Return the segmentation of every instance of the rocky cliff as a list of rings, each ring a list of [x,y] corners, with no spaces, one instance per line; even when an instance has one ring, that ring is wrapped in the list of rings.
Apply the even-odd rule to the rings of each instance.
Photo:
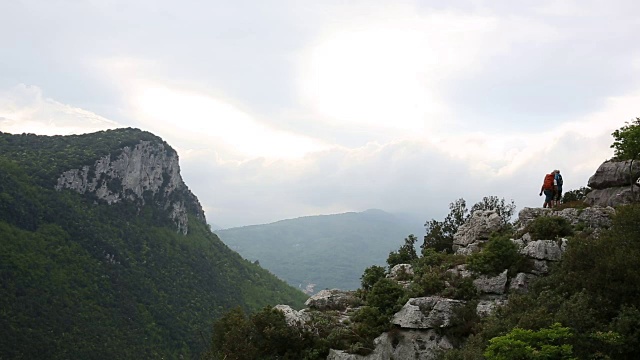
[[[614,206],[631,203],[640,199],[640,187],[636,183],[640,177],[640,160],[632,161],[605,161],[596,171],[594,175],[589,178],[588,185],[592,190],[587,196],[586,202],[591,205],[608,206]]]
[[[551,267],[562,258],[568,243],[568,239],[536,239],[527,231],[529,223],[540,217],[559,217],[564,219],[576,229],[590,233],[596,232],[611,225],[611,218],[615,213],[614,208],[594,206],[586,209],[570,208],[558,211],[552,209],[526,208],[520,211],[516,226],[517,237],[510,240],[517,246],[519,253],[528,259],[530,267],[527,271],[510,274],[506,268],[494,277],[470,271],[466,264],[454,265],[446,271],[457,277],[472,279],[472,283],[478,296],[477,300],[469,301],[452,299],[442,296],[428,296],[409,299],[401,310],[395,313],[391,319],[393,330],[383,333],[374,340],[375,348],[368,356],[352,354],[339,350],[331,350],[327,359],[337,360],[436,359],[439,353],[457,347],[464,339],[456,338],[449,329],[459,326],[458,313],[468,307],[480,317],[485,317],[491,314],[499,307],[507,304],[509,294],[527,292],[532,281],[549,273]],[[300,311],[279,307],[285,313],[288,323],[297,326],[305,326],[311,311],[331,312],[337,317],[339,323],[346,324],[359,306],[356,293],[335,290],[324,290],[313,296],[305,304],[307,308]],[[495,211],[476,211],[454,236],[457,254],[465,256],[481,251],[492,232],[499,231],[505,224]],[[405,287],[411,286],[406,279],[406,274],[414,274],[411,264],[400,264],[391,269],[387,276]]]
[[[198,218],[204,221],[205,217],[203,210],[198,200],[187,187],[181,177],[178,156],[175,151],[163,143],[155,141],[141,141],[137,144],[123,147],[119,153],[105,155],[92,164],[88,164],[80,168],[66,170],[57,178],[56,190],[70,189],[82,194],[88,194],[94,196],[99,201],[104,201],[111,204],[126,200],[132,201],[140,205],[152,203],[163,208],[174,223],[178,231],[184,234],[188,233],[188,212],[193,213]]]

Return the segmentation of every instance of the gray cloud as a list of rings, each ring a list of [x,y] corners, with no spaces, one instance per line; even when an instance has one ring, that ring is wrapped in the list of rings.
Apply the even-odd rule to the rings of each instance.
[[[149,128],[155,121],[138,117],[131,104],[137,83],[145,81],[229,101],[255,122],[327,143],[327,149],[289,160],[230,156],[214,136],[229,119],[203,118],[211,130],[193,137],[159,125],[152,129],[180,150],[184,178],[206,207],[210,221],[228,226],[267,222],[295,216],[375,208],[410,213],[424,219],[444,216],[448,203],[462,196],[472,203],[489,194],[515,200],[519,206],[539,206],[538,190],[544,173],[557,166],[563,170],[567,188],[582,187],[600,162],[610,156],[611,130],[637,115],[640,67],[640,50],[636,40],[640,25],[635,18],[640,6],[636,1],[550,1],[516,5],[511,1],[462,1],[450,4],[439,1],[296,2],[292,1],[207,1],[112,1],[52,2],[29,0],[0,3],[0,42],[0,131],[91,131],[117,124]],[[359,35],[374,28],[379,36],[391,33],[404,25],[418,29],[415,45],[397,48],[397,55],[384,47],[403,39],[361,38],[374,44],[362,50],[357,42],[335,56],[340,66],[366,50],[373,54],[350,64],[353,68],[335,68],[346,76],[336,80],[335,91],[347,87],[348,76],[369,64],[374,70],[360,74],[373,98],[358,99],[363,113],[376,115],[377,106],[387,105],[379,93],[394,95],[405,91],[391,74],[416,66],[398,75],[417,80],[434,99],[423,99],[443,108],[443,114],[430,114],[422,119],[432,127],[423,132],[371,126],[367,123],[330,119],[305,102],[299,86],[310,83],[301,67],[322,41],[345,39],[344,30]],[[16,95],[14,90],[17,84],[34,85],[42,93]],[[402,96],[398,96],[399,112],[406,110]],[[346,103],[362,94],[349,93],[344,98]],[[15,110],[38,109],[26,116]],[[403,121],[391,115],[387,125]],[[197,113],[197,109],[184,109],[187,114]],[[178,116],[171,121],[187,122]]]

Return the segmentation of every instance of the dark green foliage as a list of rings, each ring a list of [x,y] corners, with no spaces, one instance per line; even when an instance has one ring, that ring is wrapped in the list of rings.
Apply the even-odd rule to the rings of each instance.
[[[490,344],[484,354],[488,360],[511,360],[515,359],[538,360],[570,360],[574,359],[572,345],[566,343],[573,335],[570,329],[558,323],[554,323],[551,327],[542,329],[535,331],[515,328],[505,335],[491,339]]]
[[[585,200],[588,193],[591,192],[591,188],[585,187],[581,187],[578,189],[572,190],[565,192],[564,193],[562,199],[562,203],[581,202]]]
[[[619,359],[635,359],[640,352],[639,330],[640,320],[640,274],[637,270],[640,266],[640,206],[619,207],[611,228],[594,238],[584,236],[571,238],[562,261],[553,268],[550,275],[535,282],[527,295],[510,296],[509,304],[484,323],[473,341],[469,341],[463,351],[470,354],[476,354],[487,346],[489,339],[507,334],[514,327],[530,330],[537,330],[549,327],[555,323],[561,323],[574,334],[567,342],[572,347],[576,358]]]
[[[373,286],[377,282],[381,279],[385,277],[386,272],[384,268],[380,266],[374,265],[365,269],[365,270],[361,278],[361,283],[363,291],[369,291]]]
[[[610,147],[614,149],[614,158],[618,160],[630,160],[637,159],[640,154],[640,117],[630,122],[626,122],[626,125],[614,131],[612,134],[615,140],[614,142]]]
[[[524,231],[530,233],[530,234],[534,240],[553,240],[562,237],[572,235],[573,231],[570,223],[566,219],[555,216],[541,216],[528,223]]]
[[[426,232],[422,248],[430,247],[435,249],[440,252],[452,252],[453,236],[457,231],[458,228],[464,223],[468,216],[468,210],[466,207],[466,201],[461,198],[450,204],[449,207],[450,211],[443,221],[439,221],[432,219],[424,224]]]
[[[366,305],[378,308],[380,312],[386,315],[391,315],[399,310],[407,299],[405,298],[406,294],[402,286],[392,279],[385,278],[378,281],[372,288],[366,297]]]
[[[311,338],[304,330],[287,325],[283,312],[267,307],[247,317],[241,308],[234,309],[226,314],[214,324],[211,349],[205,354],[204,359],[226,359],[230,360],[271,359],[295,360],[302,359],[302,355],[311,344]]]
[[[176,232],[164,209],[125,202],[112,205],[98,203],[71,191],[54,191],[55,172],[94,163],[96,157],[118,150],[111,148],[136,137],[157,142],[157,138],[132,129],[66,138],[0,134],[0,234],[0,358],[41,358],[56,359],[110,357],[126,359],[195,357],[207,347],[211,322],[231,307],[239,305],[246,309],[258,309],[268,304],[285,303],[301,306],[305,296],[259,267],[245,260],[229,249],[192,212],[189,217],[189,234],[185,236]]]
[[[417,242],[417,238],[411,233],[404,241],[404,245],[401,246],[398,251],[394,251],[390,253],[387,259],[387,263],[391,269],[396,265],[401,264],[408,264],[412,262],[418,258],[415,248],[415,243]]]
[[[525,270],[529,270],[527,260],[524,256],[520,254],[518,248],[510,239],[509,235],[493,235],[480,252],[475,253],[467,257],[468,269],[472,271],[493,276],[497,275],[506,269],[509,269],[509,274],[513,276],[517,273]]]

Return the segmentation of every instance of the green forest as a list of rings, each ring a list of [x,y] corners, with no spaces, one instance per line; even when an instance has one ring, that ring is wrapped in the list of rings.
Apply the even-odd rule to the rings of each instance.
[[[117,157],[125,146],[132,146],[143,140],[162,143],[168,152],[174,149],[153,134],[130,128],[73,136],[48,136],[0,134],[0,359],[30,359],[46,357],[50,359],[149,358],[199,358],[202,352],[209,348],[213,321],[230,309],[238,306],[248,312],[281,302],[300,309],[306,296],[257,265],[243,259],[221,242],[195,214],[189,214],[189,235],[179,234],[163,209],[150,203],[143,205],[125,201],[110,205],[91,197],[68,190],[54,191],[57,177],[64,171],[92,164],[102,156]]]

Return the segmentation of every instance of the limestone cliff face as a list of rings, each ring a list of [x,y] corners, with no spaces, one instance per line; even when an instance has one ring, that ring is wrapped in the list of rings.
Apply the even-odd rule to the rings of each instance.
[[[134,146],[127,146],[123,148],[120,154],[116,156],[108,155],[101,158],[91,165],[86,165],[79,169],[71,169],[64,172],[57,178],[56,190],[69,189],[74,190],[82,194],[93,194],[99,199],[111,204],[126,200],[132,201],[142,205],[152,202],[166,210],[179,231],[186,235],[188,231],[188,220],[187,213],[191,212],[198,218],[204,221],[205,215],[198,200],[187,187],[181,177],[178,156],[175,151],[161,143],[149,141],[141,141]]]

